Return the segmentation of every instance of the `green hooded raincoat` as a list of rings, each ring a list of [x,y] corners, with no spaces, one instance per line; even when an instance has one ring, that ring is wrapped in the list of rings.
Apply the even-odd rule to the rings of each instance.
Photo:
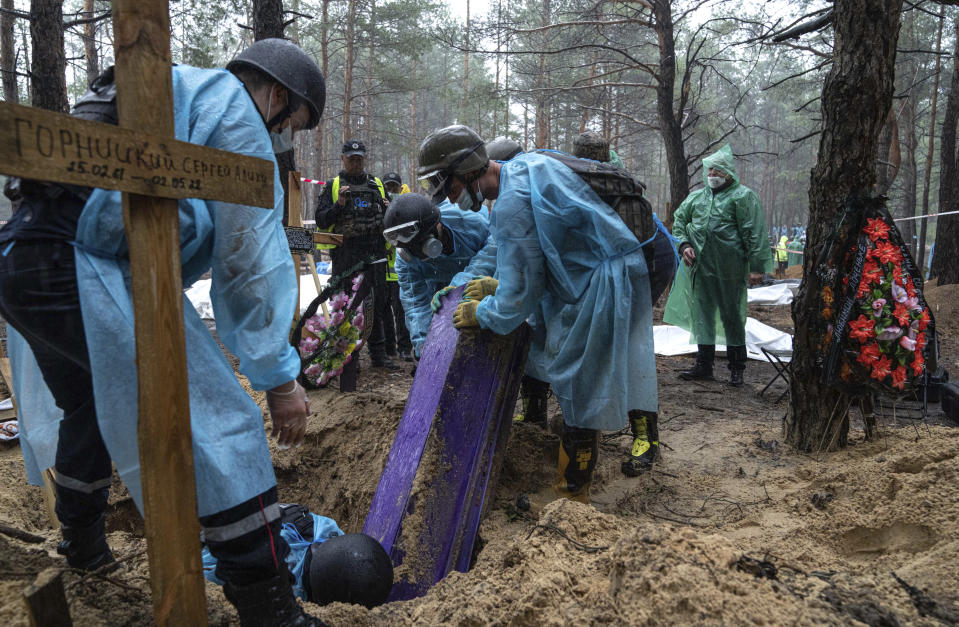
[[[736,172],[731,148],[727,145],[703,160],[703,188],[692,192],[674,213],[673,235],[682,243],[690,243],[696,254],[696,261],[691,268],[681,261],[664,313],[664,321],[690,331],[691,343],[708,345],[717,343],[732,346],[745,346],[745,330],[748,278],[750,272],[770,272],[773,266],[772,255],[767,238],[765,221],[759,198],[755,192],[740,183]],[[716,168],[732,176],[734,183],[716,193],[708,186],[707,173],[710,168]]]

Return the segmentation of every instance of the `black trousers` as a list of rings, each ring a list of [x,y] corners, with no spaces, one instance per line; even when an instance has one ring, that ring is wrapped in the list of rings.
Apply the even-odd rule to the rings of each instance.
[[[31,240],[2,245],[7,255],[0,256],[0,313],[29,343],[45,381],[64,417],[60,424],[55,466],[56,474],[56,514],[63,525],[78,527],[88,526],[105,512],[112,475],[111,461],[97,424],[90,364],[80,307],[73,246],[59,240]],[[211,551],[219,561],[217,572],[224,580],[239,584],[249,583],[275,575],[289,549],[279,534],[280,524],[275,485],[270,490],[226,511],[201,518]]]
[[[410,336],[405,321],[405,315],[399,293],[399,281],[387,281],[388,302],[389,310],[384,318],[385,345],[387,354],[394,355],[397,351],[401,354],[405,355],[412,353],[412,346]]]

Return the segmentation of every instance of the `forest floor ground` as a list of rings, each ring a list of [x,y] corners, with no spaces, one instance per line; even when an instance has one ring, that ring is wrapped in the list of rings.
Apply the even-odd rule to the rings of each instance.
[[[854,413],[849,446],[839,452],[798,454],[783,446],[781,429],[787,401],[775,402],[785,385],[778,381],[762,398],[757,394],[775,373],[770,365],[750,360],[742,389],[727,388],[725,362],[717,360],[717,382],[685,383],[675,375],[692,364],[693,356],[657,357],[663,456],[653,473],[626,479],[618,468],[632,441],[625,431],[603,435],[590,506],[563,500],[549,504],[535,517],[517,517],[510,506],[521,494],[549,495],[559,441],[550,429],[514,424],[495,499],[479,532],[485,544],[471,572],[451,574],[419,600],[391,603],[372,610],[341,604],[307,609],[332,625],[639,624],[804,624],[937,625],[959,621],[959,429],[949,427],[936,404],[925,423],[913,419],[912,405],[886,408],[875,440],[865,441],[860,417]],[[329,389],[313,391],[306,443],[300,449],[273,452],[281,501],[299,503],[336,520],[346,532],[361,530],[402,413],[411,380],[407,367],[397,372],[370,369],[365,353],[358,392],[348,395]],[[143,625],[152,622],[143,523],[122,486],[114,485],[108,518],[109,542],[126,568],[107,577],[64,576],[75,625]],[[27,625],[21,593],[43,569],[63,564],[54,551],[59,535],[47,522],[41,490],[27,485],[19,447],[0,444],[0,522],[42,537],[35,545],[0,534],[0,625]],[[211,625],[236,624],[236,615],[216,585],[206,584]],[[950,322],[942,344],[943,366],[959,376],[958,317],[942,312]],[[772,326],[792,332],[789,307],[751,307],[749,314]],[[959,298],[944,289],[935,299],[954,308]],[[553,422],[560,411],[551,398]]]

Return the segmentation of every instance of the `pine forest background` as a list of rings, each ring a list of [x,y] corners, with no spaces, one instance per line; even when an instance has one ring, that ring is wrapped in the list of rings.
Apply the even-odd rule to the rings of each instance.
[[[436,0],[283,0],[170,0],[173,62],[203,67],[222,67],[254,38],[255,12],[271,4],[281,9],[283,35],[301,45],[323,67],[329,95],[320,128],[296,135],[295,163],[304,176],[322,181],[338,172],[340,147],[345,138],[357,137],[368,143],[369,171],[380,176],[394,169],[413,187],[417,146],[429,131],[457,122],[469,125],[487,139],[507,135],[528,149],[543,147],[570,151],[573,137],[585,129],[606,134],[630,171],[648,185],[647,193],[662,218],[669,219],[671,209],[702,182],[701,158],[728,142],[734,147],[741,179],[760,194],[770,227],[806,225],[811,169],[815,163],[820,127],[819,98],[832,58],[831,2],[790,2],[647,0],[600,2],[593,0],[493,0],[456,3],[455,10]],[[951,85],[959,8],[920,1],[904,5],[896,61],[896,90],[880,142],[878,183],[896,217],[935,212],[939,205],[940,135]],[[85,91],[90,79],[113,62],[109,2],[101,0],[0,0],[0,33],[4,99],[41,105],[31,83],[54,66],[32,42],[51,40],[36,28],[46,14],[62,26],[66,102],[49,108],[70,106]],[[828,27],[791,37],[790,30],[820,18]],[[319,186],[307,186],[304,217],[310,218]],[[907,239],[919,234],[914,221],[902,224]],[[931,221],[926,243],[933,241],[935,221]]]

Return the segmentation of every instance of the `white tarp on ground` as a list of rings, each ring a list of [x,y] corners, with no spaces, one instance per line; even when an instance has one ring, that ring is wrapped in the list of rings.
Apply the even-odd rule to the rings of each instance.
[[[749,304],[760,305],[787,305],[792,302],[796,291],[799,285],[798,281],[794,283],[779,283],[761,287],[752,288],[747,290],[747,300]]]
[[[746,339],[747,353],[750,358],[762,361],[768,361],[759,349],[765,348],[769,351],[779,353],[781,361],[789,361],[792,349],[792,336],[760,322],[754,318],[748,317],[746,323]],[[656,354],[671,356],[697,352],[697,345],[689,343],[690,339],[690,333],[673,325],[655,325],[654,330],[654,349]],[[716,345],[716,351],[726,351],[725,345]]]
[[[210,293],[211,279],[204,279],[196,282],[185,293],[202,319],[214,320],[214,316]],[[300,275],[300,312],[302,313],[318,295],[312,276],[308,275]],[[320,284],[324,288],[331,275],[319,274]]]

